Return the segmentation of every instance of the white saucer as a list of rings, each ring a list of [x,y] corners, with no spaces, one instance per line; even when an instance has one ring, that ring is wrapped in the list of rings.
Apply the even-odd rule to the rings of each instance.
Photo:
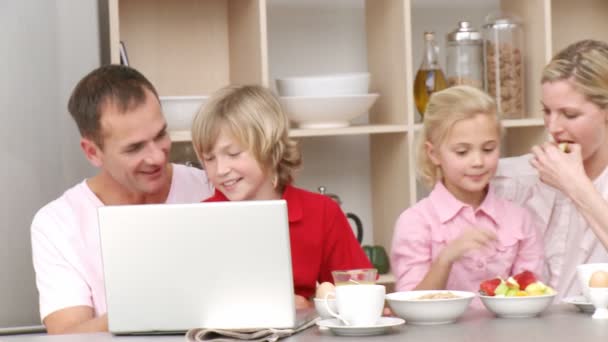
[[[406,320],[396,317],[381,317],[376,325],[370,326],[346,326],[337,319],[327,319],[319,321],[316,324],[320,327],[329,328],[335,335],[350,336],[366,336],[383,334],[387,332],[390,328],[404,324]]]
[[[565,298],[562,299],[562,302],[575,305],[580,311],[589,313],[593,313],[595,312],[595,308],[593,304],[587,300],[584,296],[580,295],[578,296],[573,296]]]

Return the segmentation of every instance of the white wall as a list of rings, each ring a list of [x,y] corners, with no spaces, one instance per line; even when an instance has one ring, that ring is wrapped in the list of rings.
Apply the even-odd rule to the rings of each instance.
[[[96,0],[1,0],[0,5],[0,37],[3,47],[0,51],[0,112],[0,157],[4,162],[0,183],[3,195],[0,199],[1,218],[0,235],[0,327],[39,324],[38,301],[32,265],[29,227],[32,218],[37,209],[92,171],[78,149],[78,133],[67,112],[66,105],[69,94],[76,81],[86,72],[99,64],[99,55]]]

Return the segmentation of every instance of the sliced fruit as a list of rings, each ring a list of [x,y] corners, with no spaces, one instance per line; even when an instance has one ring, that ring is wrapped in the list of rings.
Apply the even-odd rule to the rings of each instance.
[[[520,289],[525,290],[526,290],[529,285],[534,283],[537,282],[536,276],[530,271],[527,271],[527,270],[513,276],[513,278],[519,285]]]
[[[501,284],[502,280],[503,279],[497,278],[496,278],[484,281],[480,284],[480,290],[479,288],[480,293],[481,293],[488,296],[494,296],[495,294],[495,289]]]
[[[494,290],[495,295],[506,295],[506,294],[509,289],[509,288],[504,281],[500,281],[502,282],[496,287],[495,292]]]
[[[506,285],[511,289],[519,290],[520,288],[519,284],[518,283],[513,277],[509,277],[506,281]]]

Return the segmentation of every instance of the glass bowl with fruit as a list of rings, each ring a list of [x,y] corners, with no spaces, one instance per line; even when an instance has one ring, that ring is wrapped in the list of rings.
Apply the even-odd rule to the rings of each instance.
[[[484,306],[498,317],[511,318],[516,318],[533,317],[538,315],[548,308],[553,301],[556,293],[552,288],[539,281],[533,273],[529,271],[525,271],[510,277],[505,280],[499,277],[487,280],[480,284],[480,298]]]

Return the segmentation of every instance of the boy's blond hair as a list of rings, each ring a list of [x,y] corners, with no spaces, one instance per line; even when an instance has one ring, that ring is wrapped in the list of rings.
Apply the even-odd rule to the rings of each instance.
[[[212,95],[209,100],[196,115],[192,125],[192,142],[198,158],[203,164],[203,155],[212,151],[222,128],[227,128],[234,137],[243,147],[251,152],[264,171],[273,174],[273,183],[278,191],[283,191],[285,186],[293,182],[294,173],[301,164],[301,154],[297,143],[288,137],[289,122],[276,97],[265,87],[254,85],[244,85],[242,86],[229,86],[221,89]]]
[[[439,148],[449,134],[453,126],[459,121],[473,118],[479,114],[487,115],[495,119],[497,132],[501,135],[502,131],[501,123],[496,114],[496,103],[488,94],[474,87],[461,85],[448,88],[444,90],[432,94],[424,114],[423,127],[417,141],[417,162],[418,174],[422,181],[429,187],[433,187],[437,181],[442,179],[441,169],[430,160],[425,147],[426,142],[431,143],[435,148]]]
[[[571,44],[556,54],[543,70],[541,83],[552,82],[563,80],[571,80],[575,88],[579,91],[590,101],[602,109],[608,109],[608,43],[602,41],[592,40],[582,40]]]

